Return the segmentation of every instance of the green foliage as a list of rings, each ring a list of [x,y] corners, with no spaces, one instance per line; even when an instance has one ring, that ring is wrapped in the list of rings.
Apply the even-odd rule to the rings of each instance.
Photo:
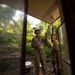
[[[0,53],[3,54],[10,53],[20,50],[21,46],[22,34],[23,20],[24,19],[20,16],[19,20],[15,21],[13,18],[15,14],[16,10],[13,9],[6,5],[2,4],[0,4],[0,35],[1,33],[0,38]]]
[[[1,33],[0,38],[0,53],[2,54],[14,52],[20,50],[21,46],[22,35],[23,19],[21,16],[20,19],[17,21],[14,20],[13,17],[15,14],[15,10],[14,10],[7,6],[1,5],[0,6],[0,18],[1,16],[0,21],[0,35]],[[45,45],[44,43],[44,47],[47,59],[48,58],[50,58],[51,49],[51,45],[50,38],[51,38],[50,33],[51,35],[50,30],[50,25],[49,24],[42,21],[38,24],[37,23],[37,28],[41,28],[43,32],[42,33],[43,37],[47,31],[48,35],[48,43]],[[31,41],[34,35],[34,31],[35,27],[33,28],[31,28],[31,22],[28,21],[27,24],[27,30],[26,43],[26,47],[27,53],[32,54],[30,55],[34,55],[34,50],[31,46]],[[59,20],[55,23],[53,23],[53,26],[55,29],[56,30],[58,26],[58,24],[60,24]]]
[[[51,48],[44,44],[44,48],[46,55],[47,58],[51,57],[50,56],[51,50]]]
[[[60,18],[56,20],[52,25],[53,28],[56,29],[57,29],[60,24],[61,24],[60,19]]]
[[[8,20],[8,23],[10,19],[11,20],[15,13],[15,10],[10,8],[10,7],[3,4],[0,4],[0,22],[7,22]]]
[[[34,50],[31,46],[31,43],[29,43],[26,45],[27,53],[33,55],[34,55]]]
[[[11,8],[10,7],[3,4],[0,4],[0,28],[1,30],[0,35],[1,33],[0,37],[4,36],[4,35],[9,24],[12,19],[13,21],[13,17],[15,14],[15,10]]]
[[[7,33],[7,34],[3,36],[5,37],[0,38],[0,53],[3,54],[12,52],[16,51],[20,49],[20,47],[17,41],[18,41],[15,36],[16,35],[9,33],[11,34]]]

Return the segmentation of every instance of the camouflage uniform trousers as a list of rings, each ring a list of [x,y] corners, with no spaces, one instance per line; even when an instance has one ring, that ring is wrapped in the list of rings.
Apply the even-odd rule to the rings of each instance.
[[[36,70],[37,75],[39,75],[40,71],[40,66],[39,66],[41,62],[42,67],[42,71],[44,75],[48,75],[46,73],[45,61],[46,57],[45,59],[45,55],[44,51],[39,49],[39,50],[36,49],[34,53],[34,63]]]
[[[51,59],[54,71],[59,70],[60,70],[60,65],[61,67],[60,62],[60,55],[59,51],[53,50],[51,54],[53,54],[51,56],[52,58]]]

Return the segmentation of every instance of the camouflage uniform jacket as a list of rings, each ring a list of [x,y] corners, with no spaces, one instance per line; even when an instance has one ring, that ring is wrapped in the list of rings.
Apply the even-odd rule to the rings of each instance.
[[[43,42],[46,42],[46,38],[45,38],[41,36],[40,35],[37,39],[36,35],[34,38],[33,36],[32,43],[31,44],[33,48],[38,49],[43,49]],[[39,48],[38,46],[39,44]]]

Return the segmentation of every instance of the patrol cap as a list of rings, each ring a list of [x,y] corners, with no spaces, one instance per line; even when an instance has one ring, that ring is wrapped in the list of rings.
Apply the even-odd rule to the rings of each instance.
[[[41,33],[41,29],[35,29],[34,33],[36,34],[37,33],[41,34],[39,33]],[[38,33],[38,31],[39,31],[39,32]]]

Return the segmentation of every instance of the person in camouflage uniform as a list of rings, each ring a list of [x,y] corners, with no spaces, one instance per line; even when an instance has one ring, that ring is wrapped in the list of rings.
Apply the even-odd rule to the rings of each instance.
[[[56,37],[53,33],[51,40],[53,44],[52,49],[52,54],[51,52],[52,56],[52,60],[53,70],[54,68],[53,72],[56,72],[56,68],[57,68],[58,72],[58,75],[61,75],[59,74],[60,72],[59,73],[60,67],[60,55],[58,45],[58,43],[56,39]],[[57,65],[58,66],[56,66],[56,65]]]
[[[36,70],[37,75],[39,75],[40,70],[40,66],[39,66],[41,62],[42,67],[42,71],[44,75],[48,75],[46,73],[46,69],[45,65],[46,61],[45,59],[46,59],[44,50],[43,45],[44,41],[45,43],[47,39],[47,34],[45,34],[45,37],[40,36],[41,30],[40,29],[36,29],[34,33],[37,35],[33,37],[32,40],[32,46],[35,50],[34,51],[34,62]]]

